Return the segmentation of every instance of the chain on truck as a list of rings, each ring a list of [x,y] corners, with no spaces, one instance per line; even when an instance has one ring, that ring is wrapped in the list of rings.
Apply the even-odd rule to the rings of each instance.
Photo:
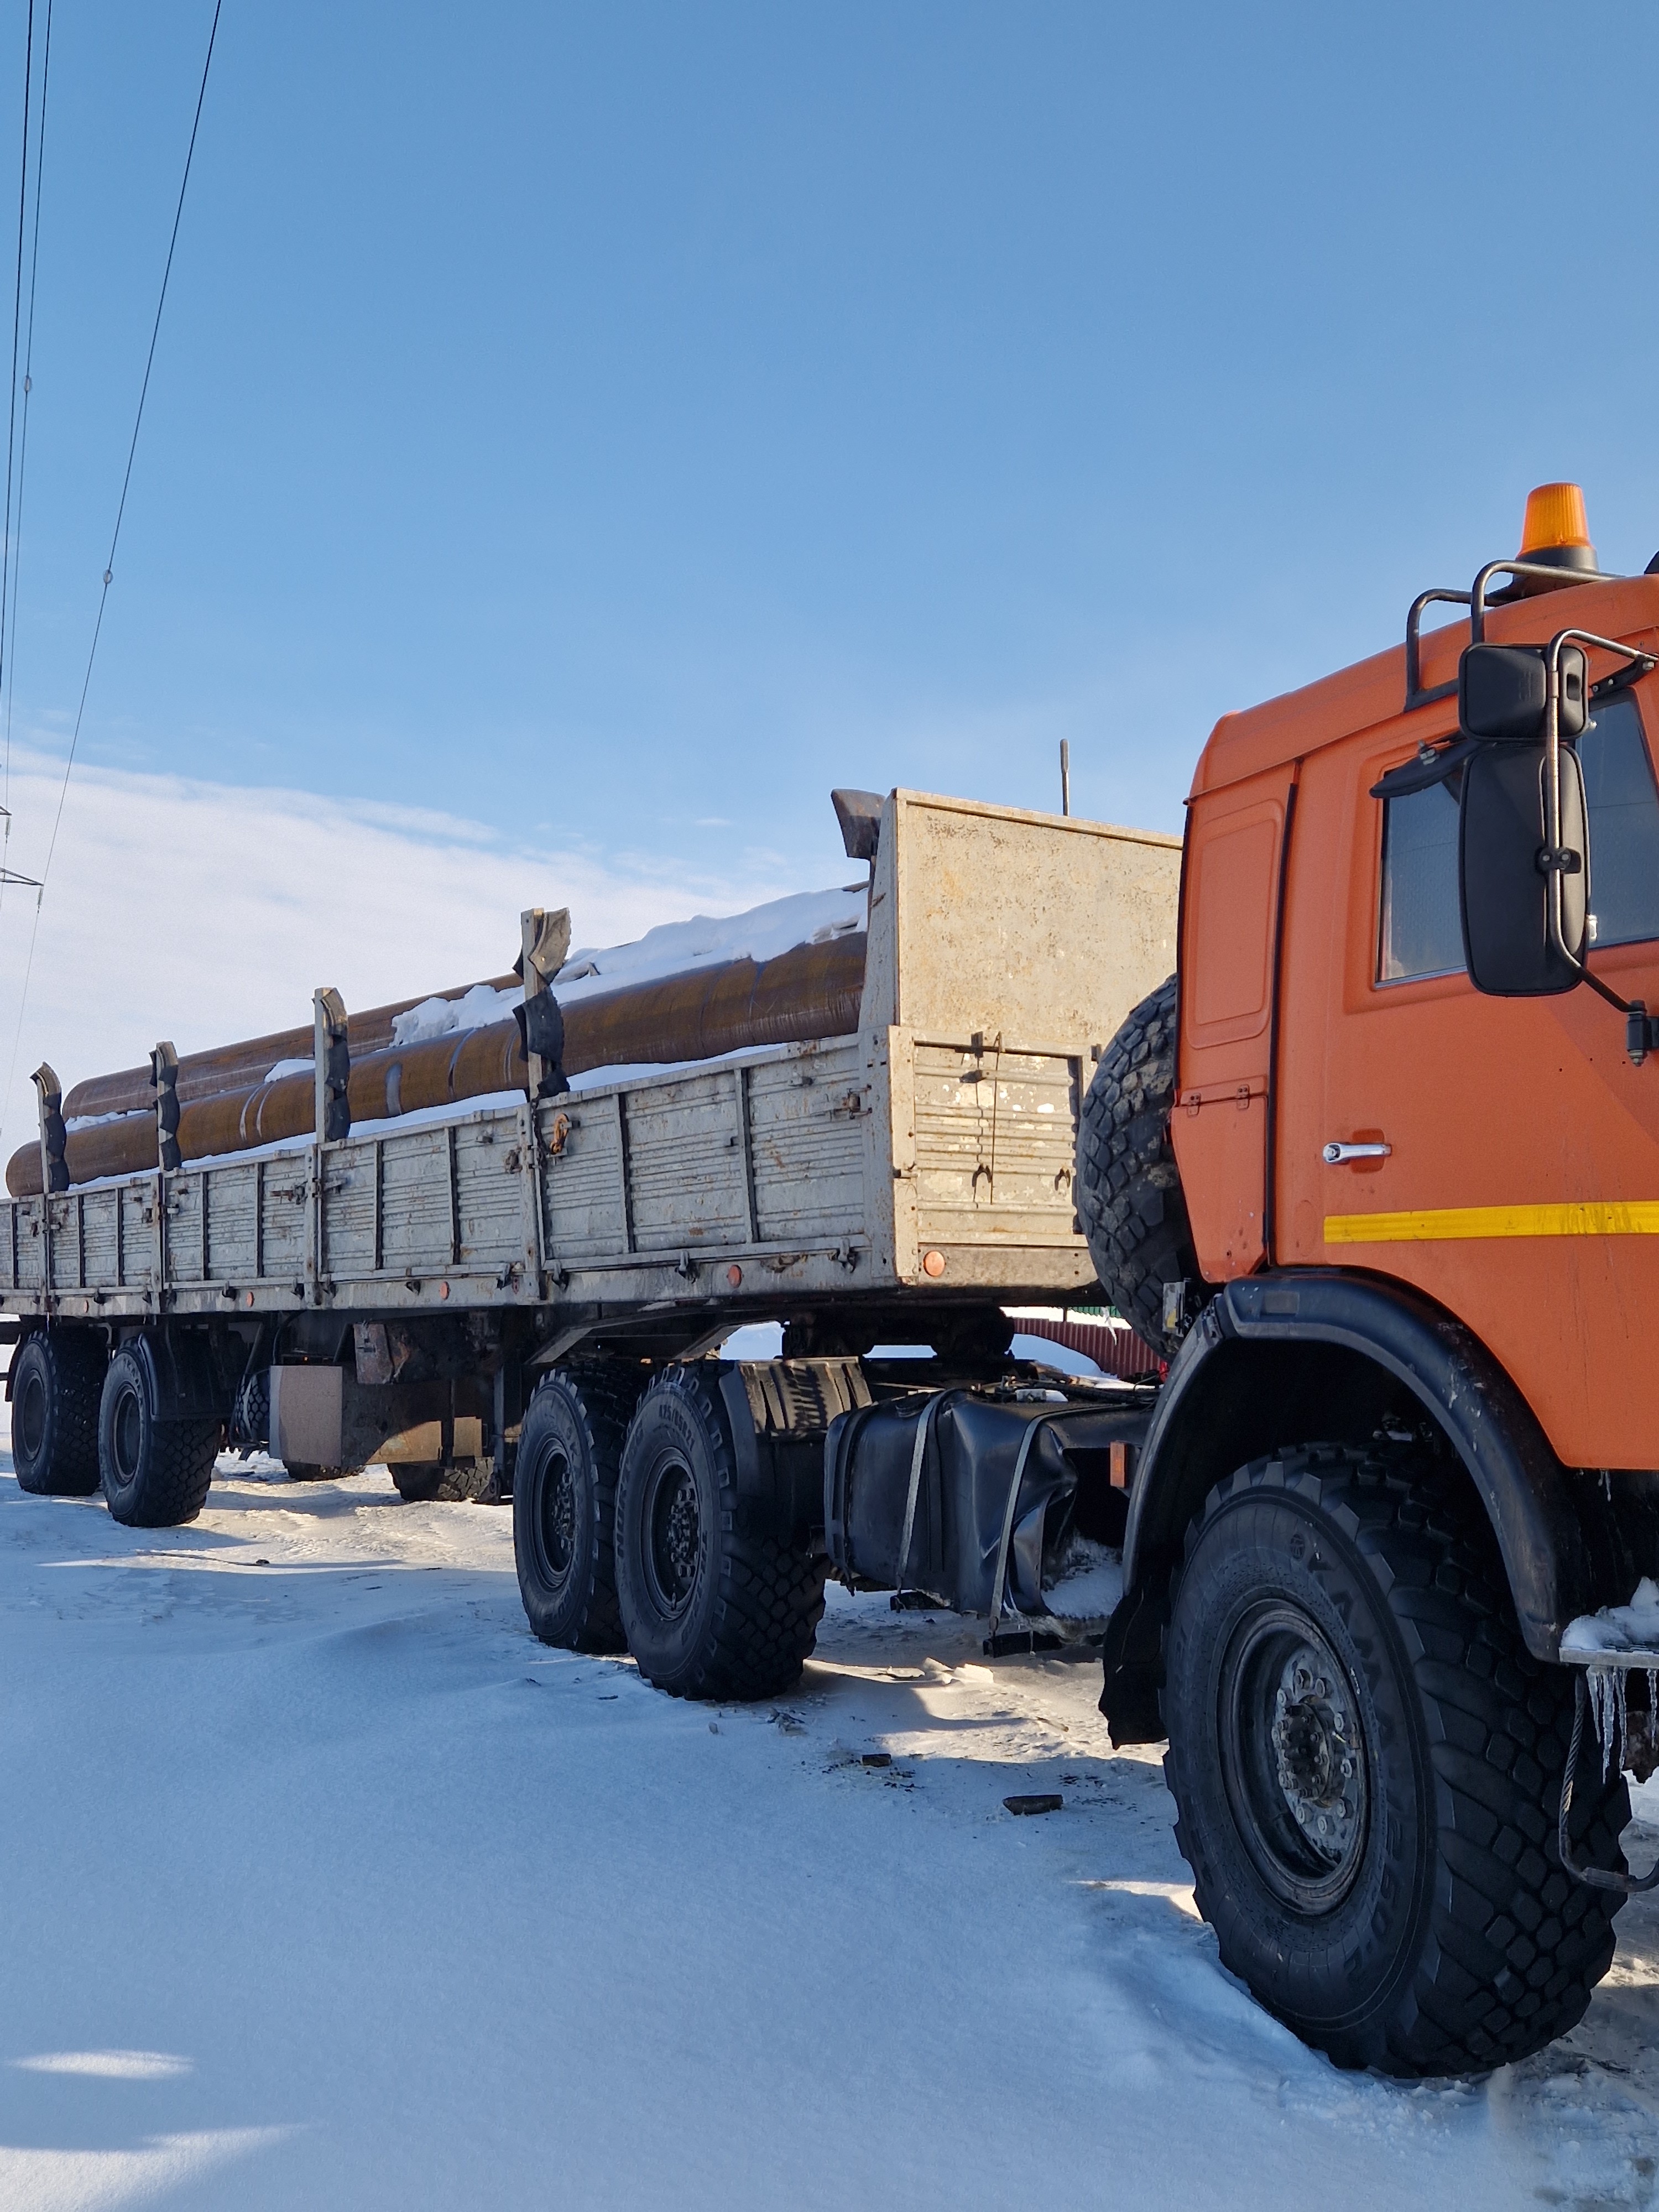
[[[811,1651],[826,1578],[987,1616],[992,1651],[1103,1644],[1103,1710],[1116,1745],[1164,1742],[1179,1843],[1225,1962],[1274,2013],[1340,2063],[1419,2075],[1482,2069],[1534,2051],[1577,2021],[1610,1960],[1626,1868],[1626,1780],[1655,1765],[1659,1605],[1659,1431],[1643,1359],[1659,1294],[1659,579],[1601,573],[1574,486],[1531,495],[1520,554],[1412,604],[1402,646],[1216,726],[1195,769],[1184,840],[901,792],[836,794],[848,854],[870,862],[866,928],[808,977],[795,955],[597,1014],[561,990],[568,925],[526,915],[515,1018],[422,1060],[319,993],[309,1069],[245,1085],[274,1041],[187,1063],[160,1047],[138,1092],[83,1086],[82,1125],[43,1068],[40,1130],[0,1229],[17,1473],[26,1488],[90,1494],[141,1526],[198,1512],[221,1445],[265,1443],[298,1474],[387,1462],[405,1496],[512,1495],[518,1572],[531,1627],[555,1645],[623,1650],[665,1691],[724,1698],[776,1694]],[[1105,1301],[1168,1363],[1145,1382],[1082,1381],[1012,1355],[1008,1309]],[[1068,1568],[1089,1548],[1121,1547],[1121,1600],[1094,1619],[1064,1602]],[[719,1358],[733,1328],[781,1321],[781,1358]],[[309,1141],[237,1157],[301,1110]]]

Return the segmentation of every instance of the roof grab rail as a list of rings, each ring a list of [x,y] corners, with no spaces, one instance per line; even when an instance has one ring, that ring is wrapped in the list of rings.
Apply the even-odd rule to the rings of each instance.
[[[1472,626],[1474,593],[1438,587],[1420,592],[1409,607],[1406,629],[1406,699],[1403,711],[1408,712],[1454,694],[1457,688],[1455,680],[1425,690],[1420,682],[1420,625],[1424,610],[1433,603],[1449,603],[1470,607]]]
[[[1438,588],[1422,592],[1411,604],[1406,624],[1406,696],[1403,711],[1407,713],[1456,694],[1456,679],[1425,689],[1420,681],[1420,628],[1424,610],[1433,603],[1452,603],[1470,609],[1470,644],[1484,642],[1489,580],[1498,574],[1522,580],[1537,580],[1553,589],[1582,583],[1626,580],[1612,572],[1570,570],[1556,565],[1514,558],[1488,562],[1479,571],[1470,592]]]

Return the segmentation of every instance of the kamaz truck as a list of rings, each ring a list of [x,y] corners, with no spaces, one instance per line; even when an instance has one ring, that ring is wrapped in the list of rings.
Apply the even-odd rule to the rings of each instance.
[[[869,866],[851,936],[583,1010],[556,918],[526,913],[514,1018],[405,1050],[392,1008],[354,1025],[335,992],[317,993],[309,1073],[264,1040],[83,1085],[80,1116],[43,1067],[40,1146],[12,1166],[0,1240],[16,1475],[29,1490],[103,1493],[118,1519],[154,1525],[198,1512],[222,1448],[265,1445],[296,1474],[387,1462],[406,1497],[510,1497],[528,1624],[551,1644],[622,1652],[666,1692],[718,1698],[777,1695],[811,1655],[826,1579],[981,1615],[991,1654],[1098,1644],[1113,1741],[1166,1744],[1179,1844],[1228,1968],[1336,2063],[1411,2075],[1478,2071],[1533,2051],[1577,2022],[1610,1961],[1626,1867],[1626,1782],[1652,1766],[1659,1613],[1659,1417],[1646,1354],[1659,1304],[1659,578],[1601,573],[1572,486],[1532,496],[1520,554],[1416,599],[1390,651],[1217,725],[1197,762],[1183,839],[910,793],[836,794],[848,854]],[[1111,1305],[1160,1357],[1150,1378],[1081,1380],[1012,1354],[1010,1308]],[[1063,1598],[1078,1561],[1121,1551],[1121,1601],[1091,1619]],[[780,1357],[723,1357],[734,1329],[781,1323]]]

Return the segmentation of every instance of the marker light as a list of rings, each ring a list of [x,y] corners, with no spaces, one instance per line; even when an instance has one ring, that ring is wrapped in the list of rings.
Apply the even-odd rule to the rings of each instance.
[[[1528,495],[1519,559],[1540,561],[1547,565],[1594,571],[1596,567],[1595,550],[1589,537],[1584,499],[1581,487],[1569,482],[1537,486]]]

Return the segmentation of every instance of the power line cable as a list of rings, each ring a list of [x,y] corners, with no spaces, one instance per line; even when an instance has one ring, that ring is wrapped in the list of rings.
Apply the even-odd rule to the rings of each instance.
[[[3,905],[10,832],[9,785],[19,594],[21,585],[21,541],[32,380],[33,339],[37,289],[41,198],[43,185],[53,0],[46,0],[38,136],[33,180],[33,202],[27,307],[25,330],[21,430],[18,437],[17,486],[15,522],[7,528],[8,550],[16,542],[11,562],[9,632],[7,610],[0,605],[0,635],[10,635],[10,652],[4,655],[5,698],[3,752],[3,792],[0,793],[0,816],[3,816],[3,842],[0,842],[0,906]]]
[[[223,0],[216,0],[204,61],[129,450],[77,710],[42,875],[39,882],[6,1091],[0,1101],[0,1129],[3,1127],[3,1109],[14,1080],[46,883],[49,878],[101,630],[160,330],[212,61]]]
[[[14,292],[14,305],[8,421],[8,445],[3,537],[0,540],[0,678],[3,678],[13,536],[12,516],[14,450],[17,424],[17,377],[21,318],[21,286],[29,172],[30,125],[33,100],[33,39],[34,0],[28,0],[26,26],[26,57]],[[5,768],[3,809],[4,835],[0,845],[0,863],[9,856],[10,825],[9,800],[9,749],[8,745]],[[0,864],[0,897],[3,893],[7,870]]]
[[[0,548],[0,672],[3,671],[12,538],[13,470],[17,413],[17,387],[21,319],[21,295],[29,165],[30,123],[33,98],[33,35],[34,0],[28,0],[26,35],[26,64],[15,275],[4,514],[4,538]]]

